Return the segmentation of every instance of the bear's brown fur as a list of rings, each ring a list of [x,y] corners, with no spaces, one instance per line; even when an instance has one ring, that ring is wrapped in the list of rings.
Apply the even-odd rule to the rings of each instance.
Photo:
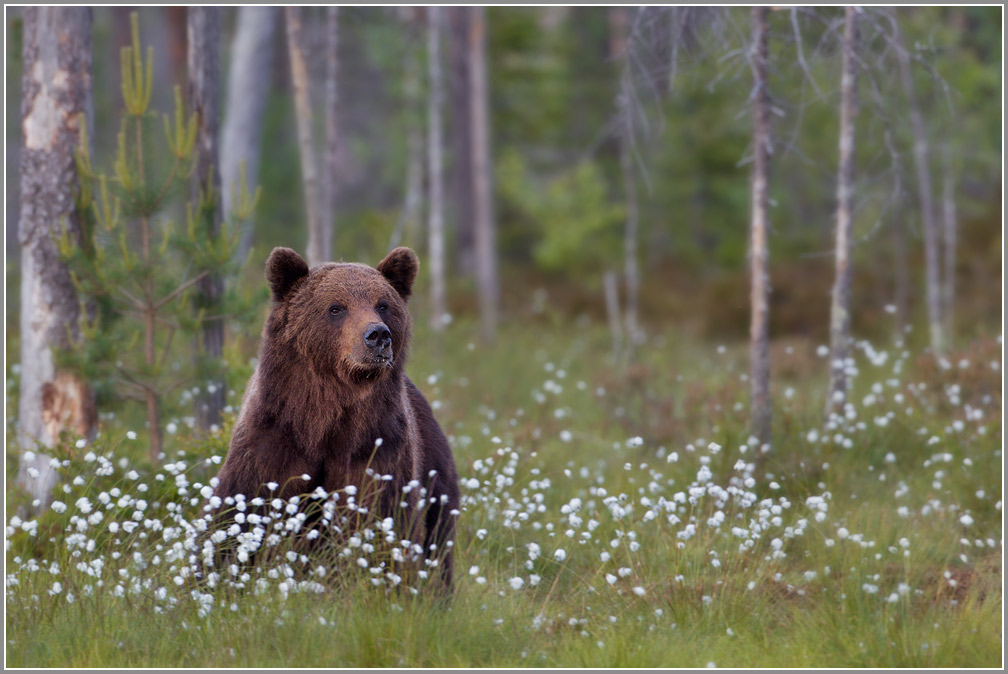
[[[272,307],[264,327],[259,363],[247,387],[226,458],[213,493],[223,501],[242,493],[247,500],[271,494],[264,484],[277,482],[281,499],[322,488],[330,493],[350,485],[381,489],[370,505],[386,516],[407,511],[422,513],[423,524],[411,518],[409,537],[422,543],[426,555],[439,557],[440,580],[451,587],[454,520],[459,504],[458,476],[449,445],[425,398],[403,372],[411,337],[411,319],[406,306],[419,265],[416,254],[406,247],[393,250],[375,268],[359,263],[325,263],[310,270],[304,260],[290,248],[274,248],[267,262],[266,274],[272,293]],[[368,468],[392,479],[378,482],[365,474]],[[425,488],[402,489],[414,480]]]

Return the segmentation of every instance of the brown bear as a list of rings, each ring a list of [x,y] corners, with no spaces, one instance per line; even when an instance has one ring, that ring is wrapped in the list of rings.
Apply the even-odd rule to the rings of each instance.
[[[305,261],[290,248],[274,248],[265,266],[273,303],[263,330],[259,362],[246,390],[229,449],[213,490],[218,504],[233,503],[236,495],[286,498],[323,488],[328,494],[351,485],[374,496],[365,506],[380,517],[417,513],[407,517],[408,540],[422,541],[425,558],[437,559],[438,576],[446,589],[451,589],[454,524],[460,501],[457,471],[448,442],[425,398],[403,372],[411,339],[411,318],[406,306],[419,266],[417,255],[406,247],[395,248],[375,268],[359,263],[325,263],[310,270]]]

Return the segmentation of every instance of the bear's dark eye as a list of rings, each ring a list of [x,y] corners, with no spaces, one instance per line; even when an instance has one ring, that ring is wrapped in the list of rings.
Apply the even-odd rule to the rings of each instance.
[[[336,304],[334,304],[329,307],[328,311],[330,315],[337,316],[343,313],[345,310],[343,306]]]
[[[378,303],[376,307],[377,311],[384,314],[388,311],[389,307],[388,303],[383,301]]]

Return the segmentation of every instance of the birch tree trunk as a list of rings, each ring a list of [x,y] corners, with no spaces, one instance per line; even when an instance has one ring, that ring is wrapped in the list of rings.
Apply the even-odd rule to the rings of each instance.
[[[220,7],[192,7],[187,10],[188,97],[190,109],[196,115],[198,127],[196,145],[197,161],[191,184],[191,201],[198,204],[212,186],[213,194],[219,195],[221,191],[221,173],[218,166],[219,154],[220,28]],[[222,373],[216,372],[196,401],[196,419],[198,427],[205,430],[220,424],[222,412],[226,401],[226,386]],[[203,321],[200,338],[202,354],[213,363],[213,370],[217,371],[223,354],[224,322],[219,318],[210,318]],[[223,280],[219,275],[212,273],[198,283],[197,305],[206,309],[209,315],[221,315],[220,303],[223,292]],[[204,223],[208,236],[216,237],[220,235],[221,209],[218,195],[213,211],[205,215],[210,219]]]
[[[423,185],[423,144],[421,114],[419,55],[416,43],[415,18],[416,9],[411,7],[399,7],[399,15],[406,37],[407,48],[405,52],[403,67],[404,89],[404,105],[406,118],[407,156],[407,167],[404,203],[389,243],[390,250],[404,243],[415,246],[418,234]]]
[[[339,131],[340,104],[338,81],[338,8],[330,5],[326,10],[325,53],[325,128],[326,134],[323,167],[322,191],[324,198],[322,218],[322,229],[320,233],[321,262],[332,260],[335,220],[337,205],[341,137]]]
[[[955,310],[957,226],[957,212],[955,198],[955,177],[949,156],[949,149],[947,144],[943,151],[943,256],[943,316],[945,323],[945,330],[943,336],[947,342],[951,342],[954,334],[954,316]]]
[[[257,186],[261,154],[263,121],[270,84],[270,74],[273,56],[274,26],[281,15],[279,8],[246,6],[238,9],[236,29],[232,44],[225,114],[223,121],[220,154],[223,215],[225,220],[230,219],[234,206],[234,190],[240,192],[240,167],[244,161],[246,183],[251,194]],[[248,256],[252,242],[253,224],[249,219],[244,225],[238,249],[238,259],[243,260]]]
[[[432,6],[427,8],[427,38],[429,87],[428,100],[428,140],[427,144],[428,158],[429,209],[428,216],[428,253],[430,265],[431,291],[431,326],[437,333],[443,329],[446,309],[445,294],[443,197],[442,130],[442,94],[443,87],[440,57],[440,29],[441,23],[440,8]]]
[[[941,293],[937,228],[935,220],[929,159],[929,145],[924,121],[916,95],[909,54],[900,33],[897,52],[901,77],[907,97],[914,140],[914,155],[925,252],[925,291],[931,347],[936,354],[943,353],[944,346],[941,306]]]
[[[295,99],[295,111],[302,177],[304,189],[308,230],[306,257],[309,266],[315,266],[325,261],[323,249],[323,238],[322,197],[316,165],[315,148],[312,137],[312,114],[309,95],[309,78],[304,54],[301,15],[301,8],[296,6],[286,6],[284,10],[293,87]]]
[[[767,84],[768,56],[767,7],[752,7],[753,46],[750,58],[754,77],[753,104],[753,148],[754,156],[751,181],[750,268],[751,300],[750,351],[751,409],[752,434],[762,443],[769,443],[771,432],[771,403],[769,389],[770,366],[768,336],[768,318],[769,284],[767,238],[768,216],[768,173],[771,150],[770,129],[770,105]]]
[[[498,320],[498,278],[496,252],[496,237],[492,203],[491,160],[489,102],[487,78],[485,23],[485,9],[481,7],[470,7],[469,55],[470,119],[472,135],[472,170],[475,224],[476,261],[481,323],[481,337],[486,341],[492,341],[495,337]]]
[[[638,244],[639,214],[636,182],[633,163],[634,143],[633,111],[631,104],[631,82],[628,35],[629,9],[624,7],[609,9],[610,45],[610,59],[623,61],[618,98],[620,167],[623,181],[626,209],[626,218],[624,230],[624,278],[626,291],[625,314],[627,341],[631,358],[635,348],[640,342],[641,335],[638,323],[639,272],[637,256]]]
[[[475,209],[473,192],[472,137],[470,110],[471,95],[470,86],[469,38],[471,18],[469,8],[461,5],[446,9],[450,26],[448,46],[449,80],[449,95],[452,133],[448,141],[452,151],[449,172],[452,194],[450,201],[455,227],[455,236],[457,268],[462,275],[475,277],[476,266],[475,241]]]
[[[858,76],[857,67],[858,31],[858,8],[847,6],[843,42],[843,59],[841,85],[841,102],[835,248],[835,279],[832,294],[830,321],[830,374],[825,412],[827,417],[843,405],[847,394],[846,362],[849,357],[851,273],[850,260],[853,207],[854,158],[855,150],[855,127],[858,104]]]
[[[74,157],[91,113],[91,10],[86,7],[26,7],[23,11],[23,92],[21,113],[24,144],[20,157],[20,207],[18,234],[21,247],[20,385],[17,435],[22,450],[16,483],[30,495],[34,513],[48,506],[58,476],[50,464],[50,458],[38,449],[53,446],[62,430],[71,430],[89,439],[97,422],[92,391],[77,376],[57,370],[53,351],[67,344],[68,337],[77,338],[81,305],[67,269],[60,259],[51,233],[65,227],[70,235],[79,239],[82,225],[75,211],[74,195],[80,183]]]

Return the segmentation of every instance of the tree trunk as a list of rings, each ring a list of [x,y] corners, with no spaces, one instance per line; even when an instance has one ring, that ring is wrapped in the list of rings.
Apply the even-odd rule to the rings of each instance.
[[[446,310],[445,289],[443,199],[442,130],[442,75],[440,59],[440,30],[441,20],[439,7],[427,7],[427,32],[429,83],[428,106],[428,172],[429,196],[428,229],[428,253],[430,265],[431,291],[431,326],[437,333],[443,329]]]
[[[238,8],[237,23],[231,49],[227,96],[220,151],[223,214],[225,220],[231,219],[235,204],[233,199],[240,191],[241,163],[245,163],[245,180],[250,193],[254,192],[258,179],[261,153],[263,121],[270,84],[270,73],[273,57],[274,27],[281,14],[277,7],[247,7]],[[249,220],[244,223],[237,254],[239,260],[246,260],[252,245],[253,223]]]
[[[612,344],[614,361],[618,361],[623,353],[622,325],[621,321],[619,299],[619,287],[617,273],[612,270],[607,270],[603,278],[606,309]]]
[[[917,176],[918,196],[920,205],[925,254],[926,300],[931,347],[936,354],[942,353],[944,348],[942,325],[940,273],[937,229],[935,219],[929,161],[929,145],[924,121],[916,95],[909,55],[901,33],[897,52],[903,84],[907,97],[914,140],[914,157]]]
[[[751,295],[750,362],[752,433],[762,443],[769,443],[771,432],[771,404],[769,388],[770,366],[768,336],[768,318],[769,284],[767,238],[768,216],[768,176],[770,153],[770,105],[767,84],[768,56],[767,7],[752,7],[753,52],[750,56],[754,78],[753,103],[753,149],[754,155],[751,184],[750,271]]]
[[[830,321],[830,378],[827,392],[826,411],[827,418],[844,403],[847,394],[846,363],[849,353],[851,323],[850,316],[851,272],[850,259],[853,205],[855,138],[855,125],[858,105],[857,90],[858,9],[847,6],[843,45],[843,60],[841,86],[841,102],[835,250],[835,280],[833,288]]]
[[[453,211],[458,270],[463,275],[475,277],[475,212],[472,175],[472,137],[470,113],[470,69],[469,54],[470,8],[459,6],[447,9],[450,25],[450,101],[452,133],[449,140],[451,148],[450,183],[454,194],[450,201]]]
[[[421,116],[421,101],[419,59],[415,30],[416,8],[399,7],[399,14],[406,37],[406,46],[403,66],[404,78],[404,96],[403,105],[406,117],[407,157],[407,167],[404,203],[389,243],[389,250],[404,244],[415,246],[418,235],[423,185],[423,144]]]
[[[910,281],[906,224],[901,215],[898,211],[893,219],[892,242],[892,257],[894,273],[893,302],[895,309],[896,334],[901,341],[910,322],[909,309]]]
[[[312,138],[312,115],[309,94],[309,78],[304,54],[301,17],[301,7],[287,6],[285,10],[286,25],[292,80],[294,90],[297,131],[308,226],[306,256],[309,266],[315,266],[326,261],[323,249],[323,222],[321,210],[322,198],[316,165],[315,148]]]
[[[211,239],[220,236],[221,210],[219,197],[221,190],[221,176],[218,153],[220,70],[220,7],[189,7],[187,11],[188,95],[190,109],[197,119],[198,129],[196,145],[197,161],[191,184],[191,199],[194,204],[206,200],[206,193],[211,189],[216,196],[214,206],[203,212],[205,232]],[[223,354],[224,322],[219,317],[203,320],[200,337],[202,354],[211,364],[214,374],[196,401],[196,420],[199,428],[206,430],[219,425],[226,400],[226,383],[219,369]],[[212,273],[198,283],[197,306],[206,310],[208,315],[221,315],[220,304],[223,293],[223,280],[218,274]],[[157,431],[152,427],[152,435]]]
[[[332,260],[333,255],[333,243],[339,179],[339,165],[342,139],[338,127],[340,112],[339,108],[338,67],[338,7],[330,6],[326,11],[325,52],[325,125],[326,135],[323,166],[323,184],[324,204],[320,236],[321,262]]]
[[[955,195],[955,178],[949,156],[949,149],[947,144],[943,152],[943,233],[944,237],[943,246],[943,317],[945,321],[945,328],[943,336],[949,344],[953,339],[955,303],[956,272],[957,222]]]
[[[485,9],[481,7],[470,7],[469,56],[470,120],[472,135],[472,169],[475,227],[476,261],[481,323],[481,337],[486,341],[492,341],[495,335],[498,321],[498,285],[495,225],[493,218],[492,199],[490,127],[487,76],[485,28]]]
[[[68,338],[77,339],[80,303],[68,271],[60,259],[51,232],[65,226],[70,236],[80,239],[81,223],[75,211],[74,197],[80,183],[74,157],[81,140],[80,133],[91,113],[91,9],[84,7],[26,7],[23,11],[23,72],[22,125],[24,144],[20,158],[20,214],[18,230],[21,253],[20,361],[21,365],[17,438],[23,451],[16,482],[31,495],[33,512],[47,507],[58,476],[39,447],[53,447],[61,431],[68,429],[90,439],[96,423],[93,395],[86,384],[74,375],[57,371],[53,351],[66,345]]]
[[[610,59],[623,61],[623,65],[620,80],[618,99],[620,164],[626,203],[626,218],[624,232],[624,278],[626,290],[625,309],[626,335],[631,358],[635,347],[641,342],[641,333],[638,322],[638,302],[639,294],[638,241],[639,215],[636,182],[634,170],[634,140],[633,113],[630,98],[632,94],[628,35],[629,9],[624,7],[609,9],[610,45]]]

